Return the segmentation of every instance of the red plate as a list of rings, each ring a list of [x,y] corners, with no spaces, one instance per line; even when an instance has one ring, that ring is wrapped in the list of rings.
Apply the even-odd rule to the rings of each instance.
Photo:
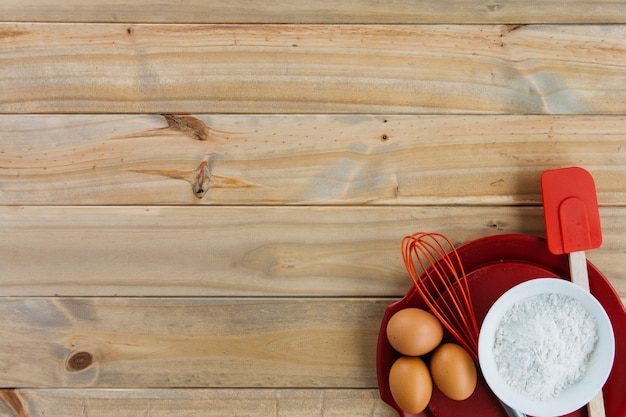
[[[540,277],[563,277],[569,279],[569,265],[567,255],[554,255],[549,252],[545,239],[533,236],[516,234],[487,237],[470,242],[457,249],[465,269],[479,327],[491,305],[506,291],[521,282]],[[407,414],[400,409],[392,398],[388,384],[388,375],[392,364],[400,355],[390,345],[386,336],[386,326],[389,319],[395,312],[408,307],[427,308],[413,286],[402,299],[387,307],[382,320],[378,338],[376,364],[379,392],[382,400],[397,410],[401,417],[507,417],[498,401],[491,393],[485,382],[480,378],[474,394],[465,401],[449,400],[435,388],[428,408],[420,414]],[[607,417],[626,417],[626,377],[626,311],[619,297],[607,279],[589,262],[590,291],[604,307],[612,322],[616,340],[615,362],[608,380],[603,389]],[[587,417],[587,410],[583,408],[567,416],[574,417]]]

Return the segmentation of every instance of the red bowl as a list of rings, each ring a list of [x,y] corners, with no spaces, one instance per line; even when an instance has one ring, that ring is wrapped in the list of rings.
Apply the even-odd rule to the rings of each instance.
[[[509,234],[482,238],[471,242],[457,248],[466,273],[477,320],[480,326],[490,307],[503,293],[517,284],[536,278],[570,278],[568,255],[555,255],[549,252],[545,239],[531,235]],[[416,289],[412,287],[402,299],[388,306],[382,318],[377,345],[376,364],[379,392],[382,400],[398,411],[401,417],[507,417],[497,399],[480,376],[476,390],[469,399],[462,401],[450,400],[434,387],[432,398],[426,410],[418,414],[409,414],[400,409],[393,399],[389,389],[388,378],[390,367],[400,354],[391,347],[386,336],[386,324],[395,312],[408,307],[427,308]],[[619,296],[608,281],[596,267],[588,263],[590,287],[591,292],[603,306],[610,318],[615,334],[615,361],[610,375],[603,389],[607,417],[626,417],[626,377],[626,310]],[[587,417],[585,407],[568,415],[570,417]],[[454,341],[449,334],[444,340]]]

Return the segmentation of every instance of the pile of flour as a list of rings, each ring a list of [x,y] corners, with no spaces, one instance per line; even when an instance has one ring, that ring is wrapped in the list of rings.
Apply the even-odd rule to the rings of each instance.
[[[598,337],[595,320],[577,299],[560,294],[549,293],[529,297],[515,304],[503,317],[496,332],[493,350],[498,371],[506,383],[512,388],[523,395],[535,400],[542,401],[556,396],[564,389],[576,382],[585,374],[589,366],[589,359],[595,348]]]

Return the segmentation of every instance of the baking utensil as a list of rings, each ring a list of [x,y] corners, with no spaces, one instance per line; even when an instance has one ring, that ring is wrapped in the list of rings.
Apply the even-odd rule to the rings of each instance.
[[[431,313],[437,317],[442,324],[468,352],[474,360],[478,360],[478,354],[477,350],[479,330],[474,313],[468,286],[461,262],[451,241],[443,235],[438,233],[425,233],[421,232],[405,237],[402,242],[402,252],[404,262],[415,287],[425,301]],[[417,269],[416,260],[421,268]]]
[[[571,280],[589,291],[585,251],[599,247],[602,242],[602,233],[595,184],[593,178],[589,172],[579,167],[571,167],[545,171],[541,177],[541,184],[546,232],[549,251],[555,254],[569,254]]]
[[[596,188],[593,178],[589,172],[579,167],[570,167],[545,171],[541,177],[541,184],[546,232],[546,236],[549,250],[555,254],[569,254],[570,274],[571,281],[589,291],[589,283],[585,251],[599,247],[602,242],[602,235]],[[598,394],[591,400],[588,406],[589,417],[605,417],[603,394],[601,389]]]
[[[488,310],[501,295],[517,284],[540,277],[567,277],[569,273],[568,260],[566,256],[552,254],[548,249],[545,239],[537,236],[517,234],[502,234],[477,239],[456,248],[466,274],[477,321],[480,326]],[[411,285],[404,297],[388,305],[381,318],[376,351],[376,369],[379,394],[382,400],[404,417],[503,417],[507,415],[480,375],[475,392],[470,398],[462,402],[451,400],[436,389],[426,410],[422,413],[410,414],[400,410],[390,393],[388,383],[389,370],[399,355],[388,342],[385,329],[390,318],[399,310],[410,307],[428,309],[415,287]],[[608,280],[592,263],[588,263],[591,293],[598,299],[610,317],[615,333],[615,360],[612,371],[604,387],[604,395],[607,417],[626,417],[626,379],[622,377],[626,372],[626,310],[619,296]],[[587,417],[587,410],[582,409],[569,413],[568,417]],[[452,337],[446,333],[444,341],[455,342]]]
[[[428,307],[431,313],[435,315],[457,342],[465,348],[475,361],[478,361],[478,350],[479,330],[469,289],[468,281],[459,256],[452,242],[444,234],[419,232],[404,238],[402,242],[402,250],[403,260],[416,289]],[[525,415],[503,403],[501,404],[509,417],[525,417]]]

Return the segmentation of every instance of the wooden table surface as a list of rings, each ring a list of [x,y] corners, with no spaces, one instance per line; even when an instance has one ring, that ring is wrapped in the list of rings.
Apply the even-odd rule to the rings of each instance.
[[[575,165],[588,169],[596,179],[604,237],[603,245],[587,255],[626,299],[626,0],[466,0],[246,1],[171,1],[3,0],[0,7],[0,417],[133,416],[396,416],[379,398],[375,370],[375,346],[382,312],[411,286],[399,252],[402,236],[418,231],[442,231],[458,245],[485,236],[508,233],[544,235],[539,176],[546,169]]]

